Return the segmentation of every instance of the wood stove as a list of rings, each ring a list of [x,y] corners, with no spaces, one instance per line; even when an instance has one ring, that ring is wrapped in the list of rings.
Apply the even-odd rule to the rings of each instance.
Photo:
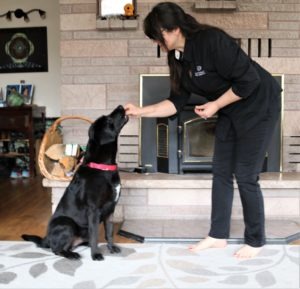
[[[157,172],[175,173],[198,172],[210,172],[212,167],[212,158],[213,152],[216,117],[205,120],[197,116],[192,110],[188,108],[181,113],[174,121],[171,121],[166,118],[158,118],[156,126],[156,148]]]

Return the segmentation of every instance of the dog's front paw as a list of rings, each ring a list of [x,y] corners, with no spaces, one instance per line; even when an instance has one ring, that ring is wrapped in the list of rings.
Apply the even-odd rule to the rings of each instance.
[[[54,254],[62,256],[68,259],[75,260],[81,259],[79,258],[82,257],[78,253],[70,251],[61,251],[63,252],[56,253]]]
[[[104,260],[104,258],[102,254],[100,253],[95,253],[93,254],[92,255],[92,259],[95,260],[100,261]]]
[[[120,253],[121,252],[121,248],[113,244],[108,244],[107,246],[110,253],[112,254],[116,253]]]

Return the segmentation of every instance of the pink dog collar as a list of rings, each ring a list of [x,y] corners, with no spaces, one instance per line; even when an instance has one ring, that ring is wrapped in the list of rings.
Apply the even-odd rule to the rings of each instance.
[[[103,164],[91,162],[86,165],[89,167],[95,169],[107,171],[116,171],[117,169],[117,165],[113,165]]]

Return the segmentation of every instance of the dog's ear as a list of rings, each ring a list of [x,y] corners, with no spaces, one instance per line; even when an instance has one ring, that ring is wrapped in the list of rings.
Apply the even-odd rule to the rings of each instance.
[[[92,124],[89,129],[88,132],[88,136],[90,140],[93,140],[94,138],[94,125]]]
[[[116,131],[111,129],[108,126],[104,128],[103,132],[99,137],[99,141],[100,145],[103,145],[108,144],[114,142],[117,136],[117,135]]]
[[[90,126],[88,134],[89,136],[89,140],[91,140],[99,145],[103,145],[108,144],[114,142],[117,136],[117,132],[111,119],[105,116],[102,117],[98,119]]]
[[[108,137],[108,135],[104,138],[100,138],[100,145],[103,145],[111,143],[115,141],[115,136],[112,136]]]

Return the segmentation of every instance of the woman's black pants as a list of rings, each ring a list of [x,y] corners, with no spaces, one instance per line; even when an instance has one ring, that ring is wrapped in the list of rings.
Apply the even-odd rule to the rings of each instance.
[[[245,227],[244,237],[245,243],[253,247],[262,247],[265,243],[265,227],[264,204],[263,198],[259,183],[259,175],[262,169],[268,145],[273,133],[276,122],[278,118],[278,112],[268,116],[258,124],[240,137],[235,136],[237,135],[232,123],[225,139],[221,139],[216,136],[213,163],[212,209],[211,214],[211,228],[209,234],[210,237],[225,239],[229,238],[230,230],[230,223],[234,189],[233,184],[233,178],[235,177],[238,187],[242,204]]]

